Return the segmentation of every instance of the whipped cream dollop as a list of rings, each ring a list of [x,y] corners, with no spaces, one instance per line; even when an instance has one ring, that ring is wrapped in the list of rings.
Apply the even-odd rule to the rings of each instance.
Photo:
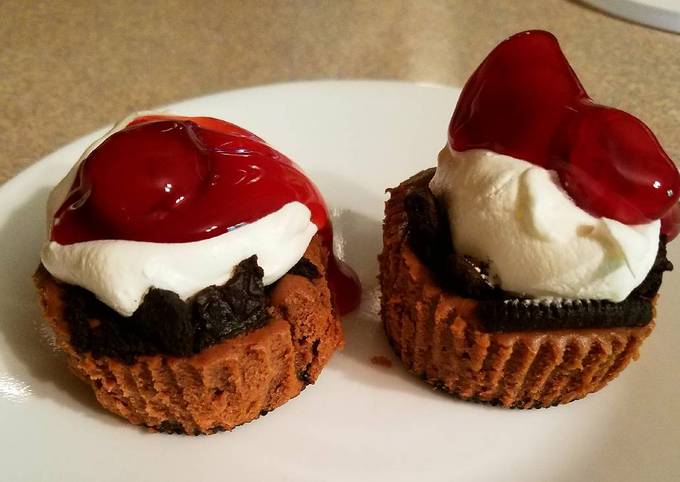
[[[556,173],[523,160],[482,149],[475,149],[458,152],[447,147],[440,152],[436,172],[429,187],[447,210],[454,247],[457,252],[489,263],[490,275],[506,291],[538,298],[563,298],[604,299],[616,302],[622,301],[645,279],[655,260],[659,243],[660,221],[637,225],[627,225],[611,219],[593,216],[578,207],[560,186]]]
[[[47,239],[41,252],[42,265],[56,278],[67,283],[80,286],[95,294],[100,300],[124,316],[131,316],[141,303],[147,291],[152,287],[173,291],[185,300],[207,286],[223,284],[230,279],[236,264],[253,255],[257,255],[259,265],[264,271],[264,285],[272,284],[281,277],[301,259],[318,227],[312,222],[310,209],[299,201],[289,202],[276,211],[250,223],[239,226],[215,237],[193,242],[177,243],[162,243],[120,240],[96,240],[63,245],[49,239],[55,213],[67,198],[81,162],[109,136],[125,127],[131,121],[142,114],[133,114],[120,122],[108,133],[89,147],[69,173],[52,191],[47,206]]]

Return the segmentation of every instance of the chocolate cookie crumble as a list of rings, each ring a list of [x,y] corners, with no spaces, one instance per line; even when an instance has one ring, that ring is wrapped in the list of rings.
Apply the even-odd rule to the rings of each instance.
[[[316,265],[306,258],[302,257],[288,272],[288,274],[299,275],[307,278],[311,280],[319,278],[321,275]]]
[[[94,357],[110,356],[131,364],[137,356],[160,354],[176,356],[188,356],[220,341],[260,327],[267,321],[266,307],[267,303],[263,281],[263,270],[257,263],[257,256],[252,256],[237,265],[231,279],[221,286],[209,286],[186,301],[181,300],[177,294],[171,291],[153,288],[146,294],[142,303],[131,317],[124,317],[97,299],[91,292],[76,286],[66,285],[64,291],[65,318],[68,323],[72,344],[78,352],[92,352]]]

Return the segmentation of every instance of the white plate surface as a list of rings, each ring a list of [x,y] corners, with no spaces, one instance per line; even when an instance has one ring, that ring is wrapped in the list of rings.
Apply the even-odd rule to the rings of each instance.
[[[666,30],[680,34],[680,0],[581,0],[585,3],[616,16],[644,25]]]
[[[147,433],[100,409],[89,390],[71,375],[47,341],[30,278],[37,264],[43,233],[45,195],[99,132],[91,134],[49,155],[0,188],[0,481],[197,481],[201,480],[278,481],[386,481],[443,480],[488,481],[608,481],[673,480],[680,472],[680,349],[680,297],[674,296],[680,284],[678,272],[666,276],[655,331],[642,348],[642,357],[604,390],[567,406],[537,410],[508,410],[461,402],[436,392],[401,368],[384,338],[378,317],[377,255],[380,250],[384,189],[431,165],[445,138],[445,132],[459,90],[394,82],[328,81],[268,86],[218,94],[171,105],[170,110],[183,114],[222,117],[248,128],[297,161],[318,185],[331,206],[342,255],[359,273],[365,288],[361,308],[345,319],[346,349],[334,357],[317,382],[295,399],[265,417],[227,433],[198,437]],[[385,355],[395,362],[390,369],[371,364],[373,355]],[[671,257],[680,263],[680,241],[671,248]]]

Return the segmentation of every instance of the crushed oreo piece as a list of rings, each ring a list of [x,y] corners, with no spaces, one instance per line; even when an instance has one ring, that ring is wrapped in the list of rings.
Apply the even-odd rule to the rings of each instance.
[[[88,291],[76,286],[66,286],[64,296],[64,317],[67,321],[69,325],[70,342],[76,351],[81,352],[90,351],[92,343],[92,330],[89,325],[88,308],[89,302],[88,298],[94,298],[94,295]]]
[[[488,265],[477,261],[471,257],[458,254],[452,253],[447,258],[442,267],[442,277],[448,280],[448,286],[456,292],[463,293],[468,297],[481,299],[484,298],[501,298],[500,291],[491,284],[488,272]]]
[[[193,300],[194,319],[199,322],[196,337],[195,351],[197,352],[226,338],[232,337],[247,330],[262,326],[266,320],[266,299],[263,281],[264,271],[258,266],[256,256],[252,256],[242,262],[237,266],[231,279],[221,287],[211,286],[198,293]]]
[[[661,235],[656,261],[645,279],[623,302],[615,303],[604,300],[560,300],[542,301],[522,298],[495,287],[489,277],[488,265],[468,256],[463,256],[454,252],[448,222],[444,212],[427,186],[434,173],[434,168],[414,178],[410,192],[405,196],[404,206],[407,217],[407,241],[415,254],[434,274],[438,282],[443,288],[479,301],[477,315],[487,331],[501,332],[506,331],[623,327],[645,326],[653,318],[653,300],[661,284],[664,271],[672,270],[673,266],[666,256],[666,237]]]
[[[95,358],[105,355],[114,357],[131,364],[137,354],[154,354],[158,352],[157,344],[153,343],[145,343],[139,333],[139,328],[128,318],[123,317],[97,299],[91,292],[79,287],[68,285],[64,292],[64,318],[69,323],[70,340],[75,350],[79,352],[91,352]]]
[[[311,280],[320,278],[321,275],[316,265],[308,259],[303,256],[287,273],[300,276],[305,277]]]
[[[221,287],[210,286],[185,302],[176,294],[170,291],[153,288],[145,295],[143,302],[131,317],[124,317],[97,299],[91,292],[73,285],[65,285],[63,298],[64,302],[64,317],[69,326],[71,345],[80,353],[91,352],[94,357],[109,356],[130,364],[135,362],[136,356],[162,354],[177,356],[188,356],[220,341],[262,326],[267,321],[266,306],[267,302],[262,281],[264,272],[258,265],[255,255],[238,264],[231,279]]]
[[[171,291],[153,288],[148,291],[142,303],[132,316],[132,323],[140,337],[145,340],[153,340],[158,352],[164,353],[176,356],[187,356],[193,352],[193,342],[196,328],[190,317],[189,304],[181,300],[177,294]]]
[[[189,435],[198,436],[206,434],[214,434],[219,432],[223,432],[227,430],[223,425],[216,425],[203,432],[196,428],[193,432],[187,432],[180,423],[173,421],[164,421],[156,426],[148,426],[151,430],[155,430],[157,432],[172,435]]]
[[[413,190],[405,196],[404,203],[408,221],[408,241],[418,256],[430,263],[444,258],[451,253],[451,242],[447,220],[440,214],[444,211],[439,208],[435,198],[427,187],[421,187]]]
[[[297,376],[299,380],[303,382],[305,386],[313,383],[310,373],[312,362],[309,362],[302,370],[298,371]],[[318,348],[319,350],[320,340],[316,339],[313,343],[311,348],[312,356],[313,354],[313,359],[317,359],[319,353]]]
[[[308,367],[307,367],[303,370],[298,372],[297,375],[298,379],[304,383],[304,385],[312,384],[312,380],[308,371]]]
[[[448,289],[472,298],[491,297],[497,294],[488,277],[488,266],[477,262],[473,258],[455,253],[452,248],[452,243],[448,220],[429,188],[425,185],[411,190],[403,199],[408,221],[407,240],[414,253],[428,266],[435,275],[440,285]]]
[[[152,428],[161,433],[174,434],[184,434],[186,433],[183,427],[179,422],[171,421],[163,421],[157,426]]]
[[[673,264],[667,259],[667,250],[666,245],[667,239],[665,235],[662,235],[660,240],[656,258],[654,263],[648,275],[643,281],[630,295],[632,297],[638,296],[649,299],[653,299],[661,285],[664,272],[673,270],[674,268]]]

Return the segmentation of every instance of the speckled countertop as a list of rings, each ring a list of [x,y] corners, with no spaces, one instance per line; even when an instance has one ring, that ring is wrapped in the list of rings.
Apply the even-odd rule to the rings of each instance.
[[[460,86],[493,45],[508,35],[528,28],[544,28],[554,33],[593,98],[634,113],[649,124],[673,159],[680,160],[680,36],[621,21],[568,0],[347,0],[211,1],[162,0],[154,1],[114,0],[102,2],[56,0],[51,2],[3,0],[0,9],[0,183],[62,145],[122,117],[126,113],[208,93],[253,85],[303,79],[342,78],[402,79]]]

